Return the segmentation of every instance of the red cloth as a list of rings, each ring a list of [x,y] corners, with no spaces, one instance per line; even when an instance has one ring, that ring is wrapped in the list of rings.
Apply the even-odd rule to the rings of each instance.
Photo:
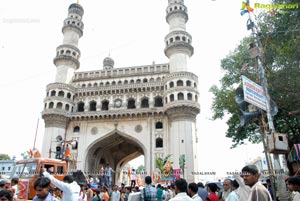
[[[218,201],[218,198],[216,194],[212,192],[209,195],[208,198],[207,197],[205,201]],[[209,198],[209,199],[208,199]]]

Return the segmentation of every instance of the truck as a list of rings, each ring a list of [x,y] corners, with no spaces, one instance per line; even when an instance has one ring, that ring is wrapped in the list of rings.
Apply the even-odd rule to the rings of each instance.
[[[34,184],[37,179],[41,176],[41,168],[46,168],[49,173],[54,175],[53,176],[58,179],[62,181],[64,176],[67,174],[68,166],[66,161],[64,160],[55,159],[49,158],[29,158],[31,159],[27,159],[21,160],[16,162],[16,164],[11,173],[10,178],[19,178],[19,185],[18,183],[19,191],[19,198],[26,199],[32,199],[35,195]]]

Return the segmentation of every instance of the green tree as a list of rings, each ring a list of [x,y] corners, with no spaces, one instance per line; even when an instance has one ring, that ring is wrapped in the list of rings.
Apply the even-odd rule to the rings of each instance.
[[[185,156],[183,153],[181,156],[180,154],[179,161],[179,166],[182,172],[183,177],[184,177],[184,173],[185,163]]]
[[[136,171],[138,173],[144,172],[145,170],[145,169],[144,165],[139,165]]]
[[[0,160],[11,160],[11,157],[7,154],[5,154],[1,153],[0,156]]]
[[[300,110],[300,79],[298,78],[300,74],[300,12],[297,10],[278,10],[275,12],[269,12],[261,13],[257,18],[257,25],[259,32],[259,36],[261,43],[263,66],[264,66],[269,85],[269,92],[272,100],[276,102],[279,109],[278,113],[274,118],[274,125],[277,132],[287,133],[289,138],[289,145],[300,142],[300,120],[299,116],[291,116],[290,111]],[[213,105],[212,103],[213,119],[222,119],[226,114],[228,117],[227,123],[228,127],[226,134],[227,137],[232,138],[232,148],[242,143],[246,139],[251,142],[256,143],[260,141],[260,137],[255,130],[257,127],[257,122],[253,121],[246,126],[242,127],[239,121],[238,107],[234,100],[235,90],[241,83],[241,75],[244,74],[252,80],[258,82],[257,77],[257,62],[250,58],[249,49],[249,43],[254,42],[252,35],[243,39],[238,47],[227,55],[221,62],[221,66],[224,70],[225,74],[220,81],[220,87],[215,85],[211,87],[210,91],[214,94]],[[275,3],[300,3],[300,0],[291,0],[289,1],[279,1]],[[243,66],[247,66],[246,71],[241,70]]]

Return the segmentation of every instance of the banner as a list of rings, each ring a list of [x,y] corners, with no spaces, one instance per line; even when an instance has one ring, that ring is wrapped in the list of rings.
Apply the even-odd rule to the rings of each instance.
[[[24,179],[20,179],[18,183],[18,189],[19,193],[18,195],[18,199],[23,199],[27,200],[28,198],[29,181],[29,180]]]

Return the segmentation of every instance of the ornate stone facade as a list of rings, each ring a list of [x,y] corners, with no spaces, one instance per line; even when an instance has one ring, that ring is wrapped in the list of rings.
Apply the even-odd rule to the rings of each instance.
[[[55,140],[60,136],[67,141],[77,140],[79,149],[72,150],[73,159],[77,161],[77,168],[89,172],[97,172],[100,164],[109,163],[117,172],[115,179],[119,180],[121,171],[128,161],[144,154],[145,173],[150,175],[155,169],[155,158],[171,154],[171,160],[175,168],[179,168],[179,157],[184,154],[186,161],[185,176],[190,182],[195,179],[191,172],[197,170],[197,150],[196,116],[201,111],[198,101],[199,93],[197,89],[198,79],[196,75],[187,71],[187,60],[193,53],[193,48],[191,44],[192,36],[185,31],[185,24],[188,19],[187,10],[183,0],[177,1],[170,0],[167,9],[167,21],[170,25],[170,32],[165,39],[166,43],[165,54],[170,59],[170,63],[160,64],[155,64],[122,68],[114,68],[114,60],[108,56],[103,62],[103,70],[75,72],[79,67],[80,52],[77,46],[79,38],[83,35],[83,25],[82,21],[83,9],[79,4],[72,4],[69,8],[68,16],[63,25],[64,43],[58,47],[54,63],[57,67],[57,73],[55,81],[47,86],[42,115],[46,124],[42,152],[42,156],[49,157],[49,149],[53,150],[62,143]],[[55,153],[51,153],[50,157],[55,157]]]

